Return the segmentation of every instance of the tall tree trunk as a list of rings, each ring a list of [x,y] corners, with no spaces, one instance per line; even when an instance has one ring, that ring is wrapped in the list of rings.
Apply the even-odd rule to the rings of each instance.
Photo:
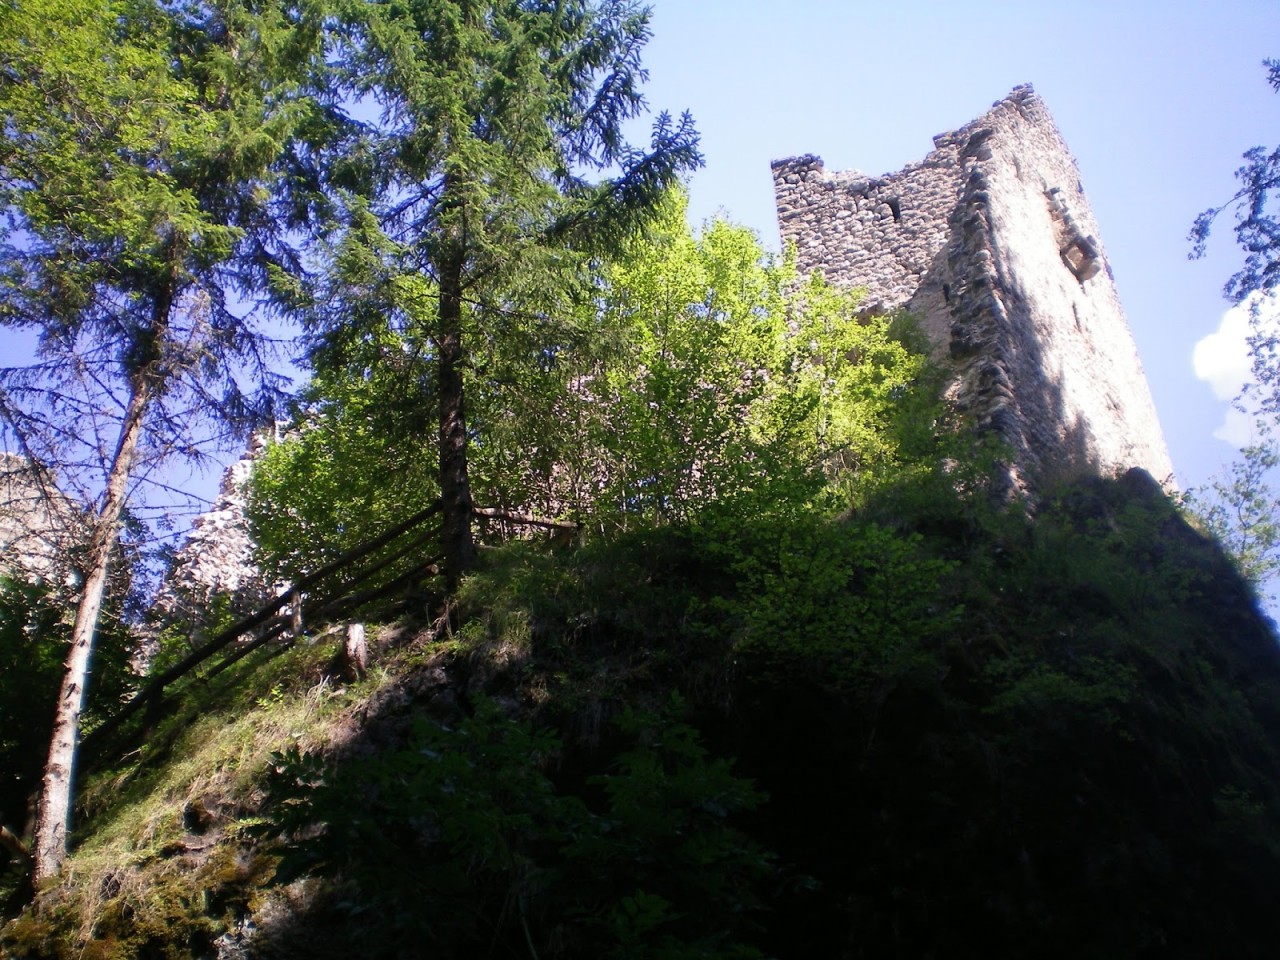
[[[72,785],[79,726],[97,626],[108,579],[110,560],[114,549],[136,448],[141,435],[144,415],[152,393],[149,377],[141,376],[135,380],[109,473],[103,499],[94,524],[87,567],[72,634],[72,643],[59,696],[50,749],[43,776],[33,849],[35,883],[57,876],[66,854],[71,812]]]
[[[439,446],[442,519],[441,533],[446,585],[449,594],[455,593],[463,575],[472,568],[475,552],[472,531],[472,504],[468,468],[468,439],[464,408],[462,306],[462,284],[463,264],[460,257],[451,253],[440,266],[439,334],[438,338]]]
[[[72,632],[71,645],[57,704],[54,726],[37,811],[33,852],[33,880],[35,884],[57,876],[66,857],[71,821],[73,789],[80,717],[83,709],[96,633],[135,456],[142,433],[146,413],[162,376],[162,355],[179,278],[175,242],[169,264],[152,307],[152,323],[135,344],[139,349],[129,376],[130,392],[91,537],[88,562]]]

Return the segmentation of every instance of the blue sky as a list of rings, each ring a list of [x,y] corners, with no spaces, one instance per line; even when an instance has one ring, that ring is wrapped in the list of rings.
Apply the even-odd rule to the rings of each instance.
[[[1247,147],[1280,144],[1280,96],[1265,83],[1264,57],[1280,57],[1280,4],[1273,0],[1118,0],[1063,3],[899,0],[876,3],[792,0],[786,5],[760,0],[653,0],[653,39],[646,51],[649,99],[654,109],[691,110],[701,132],[706,166],[691,182],[691,215],[700,221],[720,211],[756,230],[770,247],[778,245],[769,168],[772,159],[806,153],[820,154],[830,170],[857,168],[874,174],[892,171],[927,154],[933,135],[963,125],[1020,83],[1031,82],[1046,102],[1076,158],[1151,386],[1181,485],[1201,484],[1235,454],[1232,445],[1218,438],[1229,404],[1195,374],[1192,358],[1197,341],[1217,331],[1227,308],[1220,288],[1241,262],[1224,221],[1206,259],[1189,262],[1187,234],[1195,215],[1234,193],[1233,173]],[[1200,351],[1210,370],[1231,369],[1228,336]],[[1219,373],[1218,394],[1232,394]]]

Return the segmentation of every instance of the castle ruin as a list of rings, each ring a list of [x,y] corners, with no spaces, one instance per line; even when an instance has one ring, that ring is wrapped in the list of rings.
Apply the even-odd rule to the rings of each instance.
[[[45,582],[57,588],[76,587],[80,578],[74,564],[88,540],[90,525],[81,507],[59,491],[52,472],[36,468],[27,458],[10,452],[0,452],[0,575]]]
[[[772,164],[780,230],[785,244],[793,245],[801,273],[819,270],[836,285],[865,288],[867,311],[904,309],[919,318],[937,356],[954,365],[950,398],[975,424],[1004,438],[1013,452],[1008,481],[1018,490],[1087,473],[1109,476],[1138,465],[1160,480],[1171,480],[1173,471],[1154,406],[1075,163],[1040,97],[1028,85],[1018,87],[975,122],[934,138],[935,149],[920,162],[883,177],[825,171],[821,158],[809,154]]]

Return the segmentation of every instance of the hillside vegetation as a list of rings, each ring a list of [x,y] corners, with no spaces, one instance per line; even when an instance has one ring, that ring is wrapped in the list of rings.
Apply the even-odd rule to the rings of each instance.
[[[124,758],[97,772],[84,791],[87,823],[64,878],[3,932],[13,957],[386,956],[1014,956],[1265,955],[1277,930],[1265,898],[1280,874],[1276,764],[1280,670],[1273,640],[1227,560],[1178,516],[1149,479],[1137,473],[1117,481],[1085,481],[1045,503],[1036,520],[930,489],[891,490],[850,517],[674,524],[568,548],[522,540],[488,551],[458,599],[455,630],[404,617],[382,629],[371,676],[346,686],[325,673],[341,638],[323,633],[207,682],[192,681]]]
[[[692,118],[657,114],[645,149],[623,136],[644,109],[647,10],[630,0],[111,0],[9,0],[0,21],[1,324],[35,338],[33,363],[0,370],[0,440],[83,511],[84,539],[58,589],[13,575],[0,583],[0,794],[4,956],[24,960],[496,957],[532,960],[949,957],[1271,957],[1280,931],[1270,899],[1280,882],[1280,647],[1235,564],[1142,473],[1026,477],[1026,498],[1004,493],[1008,452],[947,403],[948,361],[930,356],[910,316],[879,317],[726,221],[689,230],[679,180],[701,162]],[[176,518],[149,516],[139,490],[161,464],[281,414],[290,418],[254,467],[246,514],[263,583],[284,585],[266,607],[236,595],[138,612],[147,548]],[[306,386],[283,398],[261,321],[294,322]]]

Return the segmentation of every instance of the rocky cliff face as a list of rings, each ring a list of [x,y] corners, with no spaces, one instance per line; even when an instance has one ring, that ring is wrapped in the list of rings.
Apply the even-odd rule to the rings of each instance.
[[[955,366],[950,396],[980,427],[997,432],[1014,450],[1008,480],[1017,489],[1086,473],[1111,476],[1137,465],[1161,480],[1172,480],[1173,469],[1151,397],[1075,164],[1045,105],[1029,86],[1021,86],[972,123],[934,138],[935,149],[921,162],[878,178],[857,172],[829,173],[812,154],[773,163],[779,224],[784,242],[794,246],[801,271],[820,270],[832,283],[866,288],[868,310],[904,308],[920,318],[937,355]]]
[[[270,591],[253,560],[253,546],[245,516],[246,488],[256,458],[266,446],[266,437],[255,435],[241,458],[224,471],[219,493],[209,510],[193,519],[191,533],[176,553],[170,573],[166,578],[154,608],[164,617],[181,616],[189,619],[197,612],[204,609],[215,596],[229,596],[235,609],[246,609],[264,601]]]

